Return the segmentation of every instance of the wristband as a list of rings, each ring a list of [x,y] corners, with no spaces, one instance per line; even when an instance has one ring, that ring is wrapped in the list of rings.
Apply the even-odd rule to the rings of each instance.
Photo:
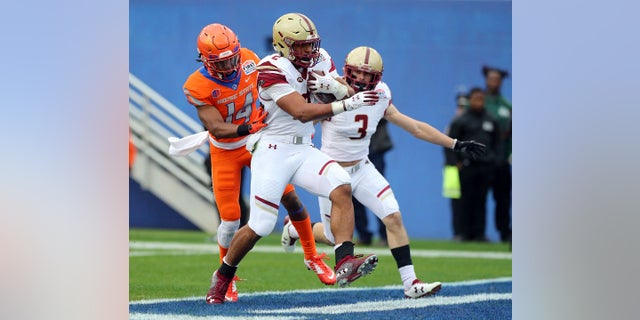
[[[345,105],[343,101],[335,101],[337,102],[332,102],[331,105],[333,115],[337,115],[338,114],[346,111]]]
[[[239,125],[237,128],[237,132],[238,136],[245,136],[250,134],[249,125]]]
[[[457,139],[453,139],[453,144],[451,148],[454,150],[455,150],[456,142],[457,144]]]

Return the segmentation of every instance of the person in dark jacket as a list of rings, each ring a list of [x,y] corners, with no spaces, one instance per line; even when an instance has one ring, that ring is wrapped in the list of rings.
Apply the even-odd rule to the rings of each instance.
[[[482,71],[485,78],[485,108],[498,122],[500,126],[503,140],[503,146],[502,153],[496,167],[495,177],[490,187],[496,204],[495,209],[495,222],[497,230],[500,232],[501,241],[508,242],[511,240],[511,227],[510,222],[512,178],[511,169],[511,156],[512,136],[511,131],[512,105],[510,101],[501,94],[501,88],[503,79],[507,78],[509,74],[506,70],[502,70],[494,67],[483,66]]]
[[[503,144],[501,138],[500,127],[496,119],[487,112],[484,105],[485,93],[481,88],[472,88],[469,93],[469,108],[465,113],[454,119],[450,126],[449,136],[461,140],[473,140],[487,146],[486,151],[483,155],[479,156],[474,159],[466,155],[458,153],[447,153],[447,165],[458,165],[460,177],[461,200],[462,214],[460,218],[463,230],[462,241],[488,241],[485,235],[486,221],[486,203],[489,187],[492,182]]]

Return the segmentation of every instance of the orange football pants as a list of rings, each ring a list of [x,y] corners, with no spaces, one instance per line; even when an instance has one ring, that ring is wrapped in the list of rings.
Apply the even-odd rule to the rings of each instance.
[[[244,166],[250,167],[251,159],[251,153],[243,147],[232,150],[220,149],[210,144],[211,167],[213,191],[221,220],[226,221],[230,221],[239,220],[241,215],[240,206],[238,201],[241,189],[241,171]],[[295,190],[293,185],[288,184],[285,189],[284,194],[288,193]]]

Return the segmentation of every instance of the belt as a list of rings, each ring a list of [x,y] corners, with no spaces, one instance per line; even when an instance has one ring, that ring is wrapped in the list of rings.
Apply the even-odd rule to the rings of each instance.
[[[342,168],[350,174],[353,174],[359,170],[366,162],[365,161],[361,161],[356,164],[352,166],[348,167],[344,167]]]
[[[269,141],[279,142],[298,145],[305,144],[311,144],[313,139],[309,136],[288,136],[280,135],[282,136],[274,135],[263,135],[262,139]]]

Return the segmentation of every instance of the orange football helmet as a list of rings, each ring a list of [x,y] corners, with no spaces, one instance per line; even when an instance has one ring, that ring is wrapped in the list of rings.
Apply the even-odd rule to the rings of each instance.
[[[302,14],[298,13],[287,13],[276,20],[273,27],[273,47],[280,55],[289,59],[297,67],[309,68],[315,65],[320,55],[320,38],[314,24],[309,18]]]
[[[199,55],[199,61],[201,61],[211,76],[223,81],[234,81],[240,73],[240,43],[237,37],[233,31],[222,24],[214,23],[204,27],[197,38],[197,47]]]

